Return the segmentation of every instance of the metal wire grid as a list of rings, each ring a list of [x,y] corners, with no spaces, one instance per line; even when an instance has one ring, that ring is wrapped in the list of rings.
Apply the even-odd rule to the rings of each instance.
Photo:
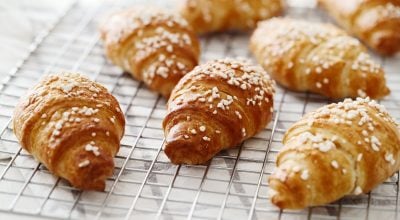
[[[331,101],[316,95],[292,92],[279,88],[275,97],[275,115],[269,126],[253,138],[244,142],[238,147],[222,152],[207,164],[196,166],[178,166],[170,164],[162,149],[163,137],[161,122],[165,114],[165,100],[150,92],[140,83],[133,80],[128,74],[124,74],[105,60],[102,47],[98,41],[97,22],[101,14],[111,7],[108,1],[93,7],[85,7],[80,4],[73,6],[52,30],[39,37],[32,47],[29,56],[12,71],[5,82],[0,85],[0,213],[12,213],[38,217],[81,219],[85,218],[106,219],[263,219],[374,219],[378,217],[389,219],[398,218],[399,190],[399,174],[397,174],[368,194],[355,197],[347,197],[332,204],[299,211],[281,211],[271,205],[267,195],[268,184],[266,180],[273,170],[276,155],[280,148],[282,136],[287,128],[304,114]],[[43,73],[72,70],[84,73],[107,87],[119,101],[127,119],[126,132],[119,152],[115,159],[116,165],[114,175],[108,179],[105,192],[95,192],[81,191],[70,187],[66,181],[52,175],[26,152],[20,148],[13,134],[10,124],[13,109],[19,98]],[[248,35],[223,34],[202,39],[202,60],[232,56],[250,57],[247,48]],[[399,72],[400,58],[383,59],[376,57],[384,66],[388,74],[388,82],[393,94],[382,102],[396,118],[400,119],[400,90],[396,87],[400,82]],[[320,12],[304,8],[290,8],[287,12],[290,16],[316,20],[327,20]]]

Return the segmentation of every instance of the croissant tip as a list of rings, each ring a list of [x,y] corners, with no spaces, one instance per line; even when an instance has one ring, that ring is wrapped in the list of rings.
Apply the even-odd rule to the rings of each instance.
[[[72,185],[75,187],[83,190],[100,191],[104,191],[105,189],[106,183],[105,179],[100,179],[102,180],[98,180],[91,183],[90,184],[82,185],[76,186],[78,185]]]
[[[106,181],[108,177],[112,176],[114,168],[114,163],[112,155],[104,153],[98,156],[92,157],[86,160],[90,162],[85,166],[79,167],[81,159],[76,159],[76,165],[71,168],[67,171],[68,175],[60,175],[65,178],[70,182],[72,186],[84,190],[89,190],[104,191],[106,185]],[[81,158],[82,154],[75,157],[77,158]],[[87,150],[83,154],[84,157],[87,153]],[[78,152],[77,152],[79,154],[83,152]]]
[[[384,56],[392,56],[399,52],[400,48],[400,44],[398,43],[400,39],[400,35],[394,33],[390,31],[378,31],[371,36],[372,47],[380,54]]]
[[[168,157],[173,164],[188,164],[192,165],[203,164],[209,160],[205,160],[206,156],[204,155],[194,147],[196,144],[190,141],[183,139],[178,138],[170,141],[167,140],[164,146],[165,148],[164,152]]]
[[[270,199],[271,203],[278,207],[280,209],[282,209],[283,208],[281,203],[278,198],[279,196],[277,191],[271,188],[269,188],[268,193],[267,191],[268,196]]]
[[[305,207],[296,206],[294,201],[291,201],[295,198],[291,198],[284,195],[287,195],[282,193],[277,192],[276,194],[271,197],[271,202],[280,209],[301,209]]]
[[[277,179],[273,178],[270,177],[269,182],[270,187],[269,192],[270,199],[272,203],[276,206],[281,209],[301,209],[305,207],[304,199],[300,194],[283,182]]]
[[[273,204],[280,209],[285,209],[286,207],[287,202],[286,200],[279,191],[275,190],[275,188],[270,188],[268,192],[270,199],[271,203]]]
[[[273,204],[280,209],[284,209],[284,202],[279,196],[275,195],[272,197],[271,196],[271,200],[272,204]]]
[[[385,90],[385,95],[388,95],[392,92],[391,91],[387,86]]]
[[[91,175],[86,176],[86,178],[83,178],[78,181],[70,181],[71,185],[77,188],[84,190],[104,191],[105,189],[107,176],[108,178],[110,175],[107,168],[107,170],[104,171],[104,174],[100,175],[95,177]]]

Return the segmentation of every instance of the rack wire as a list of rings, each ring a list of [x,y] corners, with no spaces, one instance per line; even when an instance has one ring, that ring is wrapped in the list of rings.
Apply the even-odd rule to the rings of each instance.
[[[378,218],[399,219],[399,172],[368,194],[357,196],[349,196],[331,204],[298,211],[282,211],[273,206],[269,201],[267,193],[268,188],[267,179],[274,167],[275,157],[281,146],[282,137],[286,129],[306,113],[332,101],[322,97],[307,93],[295,93],[279,87],[274,98],[275,104],[274,116],[268,127],[252,138],[244,142],[240,146],[221,152],[205,165],[171,165],[162,148],[163,142],[162,120],[166,113],[166,100],[147,90],[142,84],[112,65],[105,59],[97,30],[97,23],[101,16],[112,7],[122,7],[110,1],[106,1],[88,6],[82,1],[70,7],[51,29],[38,37],[30,48],[30,52],[24,60],[16,65],[0,85],[0,214],[25,215],[30,217],[58,219],[249,219],[372,219]],[[65,180],[55,177],[42,165],[33,159],[26,151],[22,150],[12,132],[11,121],[13,109],[19,99],[44,73],[70,70],[80,72],[106,86],[119,101],[127,119],[126,130],[120,150],[115,159],[116,168],[112,177],[108,179],[105,192],[81,191],[70,186]],[[251,57],[247,49],[248,34],[237,34],[232,33],[202,37],[202,61],[229,56]],[[396,119],[400,119],[400,66],[400,57],[384,58],[372,54],[384,66],[392,93],[389,97],[381,101]],[[292,17],[323,21],[328,19],[321,11],[306,7],[301,7],[297,5],[287,8],[286,14]],[[148,3],[150,1],[134,1],[128,4]]]

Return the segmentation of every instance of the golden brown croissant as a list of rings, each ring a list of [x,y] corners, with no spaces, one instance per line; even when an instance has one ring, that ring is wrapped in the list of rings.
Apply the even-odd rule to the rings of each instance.
[[[143,81],[149,88],[162,94],[163,96],[168,97],[176,84],[182,76],[193,69],[198,63],[200,51],[198,39],[185,20],[179,16],[175,15],[156,9],[150,9],[132,8],[112,14],[104,23],[101,28],[101,34],[108,58],[114,63],[133,75],[137,79]]]
[[[280,14],[283,9],[283,4],[282,0],[203,0],[181,0],[181,13],[188,21],[197,33],[201,34],[211,32],[216,32],[232,30],[239,31],[248,30],[255,27],[257,22]]]
[[[317,0],[321,5],[345,28],[356,35],[372,48],[378,52],[385,55],[392,55],[400,50],[400,0],[348,0],[344,1],[330,0]]]
[[[30,153],[53,173],[68,180],[74,186],[81,189],[98,190],[104,190],[106,178],[112,175],[114,168],[113,158],[119,149],[120,140],[124,132],[125,119],[117,101],[104,87],[78,74],[70,73],[65,73],[58,75],[49,75],[31,90],[27,97],[21,100],[15,110],[13,120],[13,129],[22,147]]]
[[[211,61],[198,67],[182,78],[171,94],[168,105],[168,113],[163,122],[163,126],[166,138],[165,147],[165,152],[172,162],[176,164],[186,163],[191,164],[200,164],[206,162],[221,150],[232,147],[262,130],[271,119],[273,108],[274,83],[260,67],[251,65],[247,60],[224,59]]]
[[[364,97],[368,96],[375,99],[380,98],[386,95],[390,92],[386,85],[383,69],[370,58],[365,47],[356,39],[349,36],[343,31],[329,24],[315,23],[304,21],[298,21],[287,18],[274,18],[260,23],[250,39],[250,47],[257,60],[277,82],[290,89],[298,91],[309,91],[333,98],[356,97]]]
[[[272,203],[283,209],[299,209],[309,206],[320,205],[334,201],[348,194],[358,194],[368,192],[385,180],[398,170],[400,165],[400,137],[398,125],[387,112],[384,107],[368,99],[359,98],[355,101],[347,99],[343,102],[328,105],[308,114],[302,119],[293,125],[286,133],[283,139],[284,146],[277,157],[277,167],[269,179]]]

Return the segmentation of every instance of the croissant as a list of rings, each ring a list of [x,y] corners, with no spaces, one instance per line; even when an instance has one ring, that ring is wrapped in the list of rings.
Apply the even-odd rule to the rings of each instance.
[[[282,209],[299,209],[309,206],[320,205],[334,201],[346,195],[366,193],[385,180],[398,170],[400,165],[400,137],[398,125],[382,106],[368,99],[358,98],[354,101],[347,99],[341,103],[327,105],[307,115],[288,129],[283,139],[284,146],[278,154],[276,162],[277,167],[269,179],[269,184],[271,188],[272,203]]]
[[[400,50],[400,34],[398,30],[400,29],[400,0],[351,0],[347,1],[327,0],[317,0],[336,20],[340,24],[349,31],[353,33],[362,40],[369,46],[378,52],[384,55],[392,55]]]
[[[227,58],[207,62],[206,64],[199,66],[182,78],[173,91],[168,103],[168,113],[163,122],[164,133],[166,137],[165,146],[165,152],[173,164],[201,164],[207,161],[220,151],[234,146],[254,135],[265,127],[270,120],[273,112],[273,103],[274,83],[260,67],[254,66],[247,60],[236,60]]]
[[[383,69],[370,58],[365,47],[356,39],[349,36],[343,31],[329,24],[317,23],[295,20],[287,18],[274,18],[260,23],[251,37],[250,44],[250,49],[258,61],[272,76],[279,84],[296,91],[308,91],[323,95],[334,99],[338,99],[348,97],[370,97],[376,99],[381,98],[389,94],[390,90],[387,88]]]
[[[22,147],[48,168],[54,174],[66,179],[76,188],[91,190],[104,190],[106,178],[112,175],[114,168],[113,158],[119,149],[120,140],[123,136],[125,121],[124,116],[116,99],[102,86],[78,74],[72,73],[64,73],[57,75],[51,75],[44,77],[16,107],[13,118],[13,130]]]
[[[251,29],[255,27],[257,22],[281,14],[283,8],[283,4],[282,0],[202,0],[181,0],[180,11],[183,17],[187,19],[190,24],[198,34],[202,34],[212,32],[217,32],[233,30],[236,31],[243,31]]]
[[[129,72],[137,79],[144,82],[151,90],[161,93],[164,97],[168,97],[174,87],[182,76],[191,70],[198,64],[200,51],[199,41],[194,33],[183,18],[177,15],[170,14],[159,9],[139,8],[132,8],[112,14],[108,17],[101,26],[101,38],[103,39],[106,53],[111,62]]]

